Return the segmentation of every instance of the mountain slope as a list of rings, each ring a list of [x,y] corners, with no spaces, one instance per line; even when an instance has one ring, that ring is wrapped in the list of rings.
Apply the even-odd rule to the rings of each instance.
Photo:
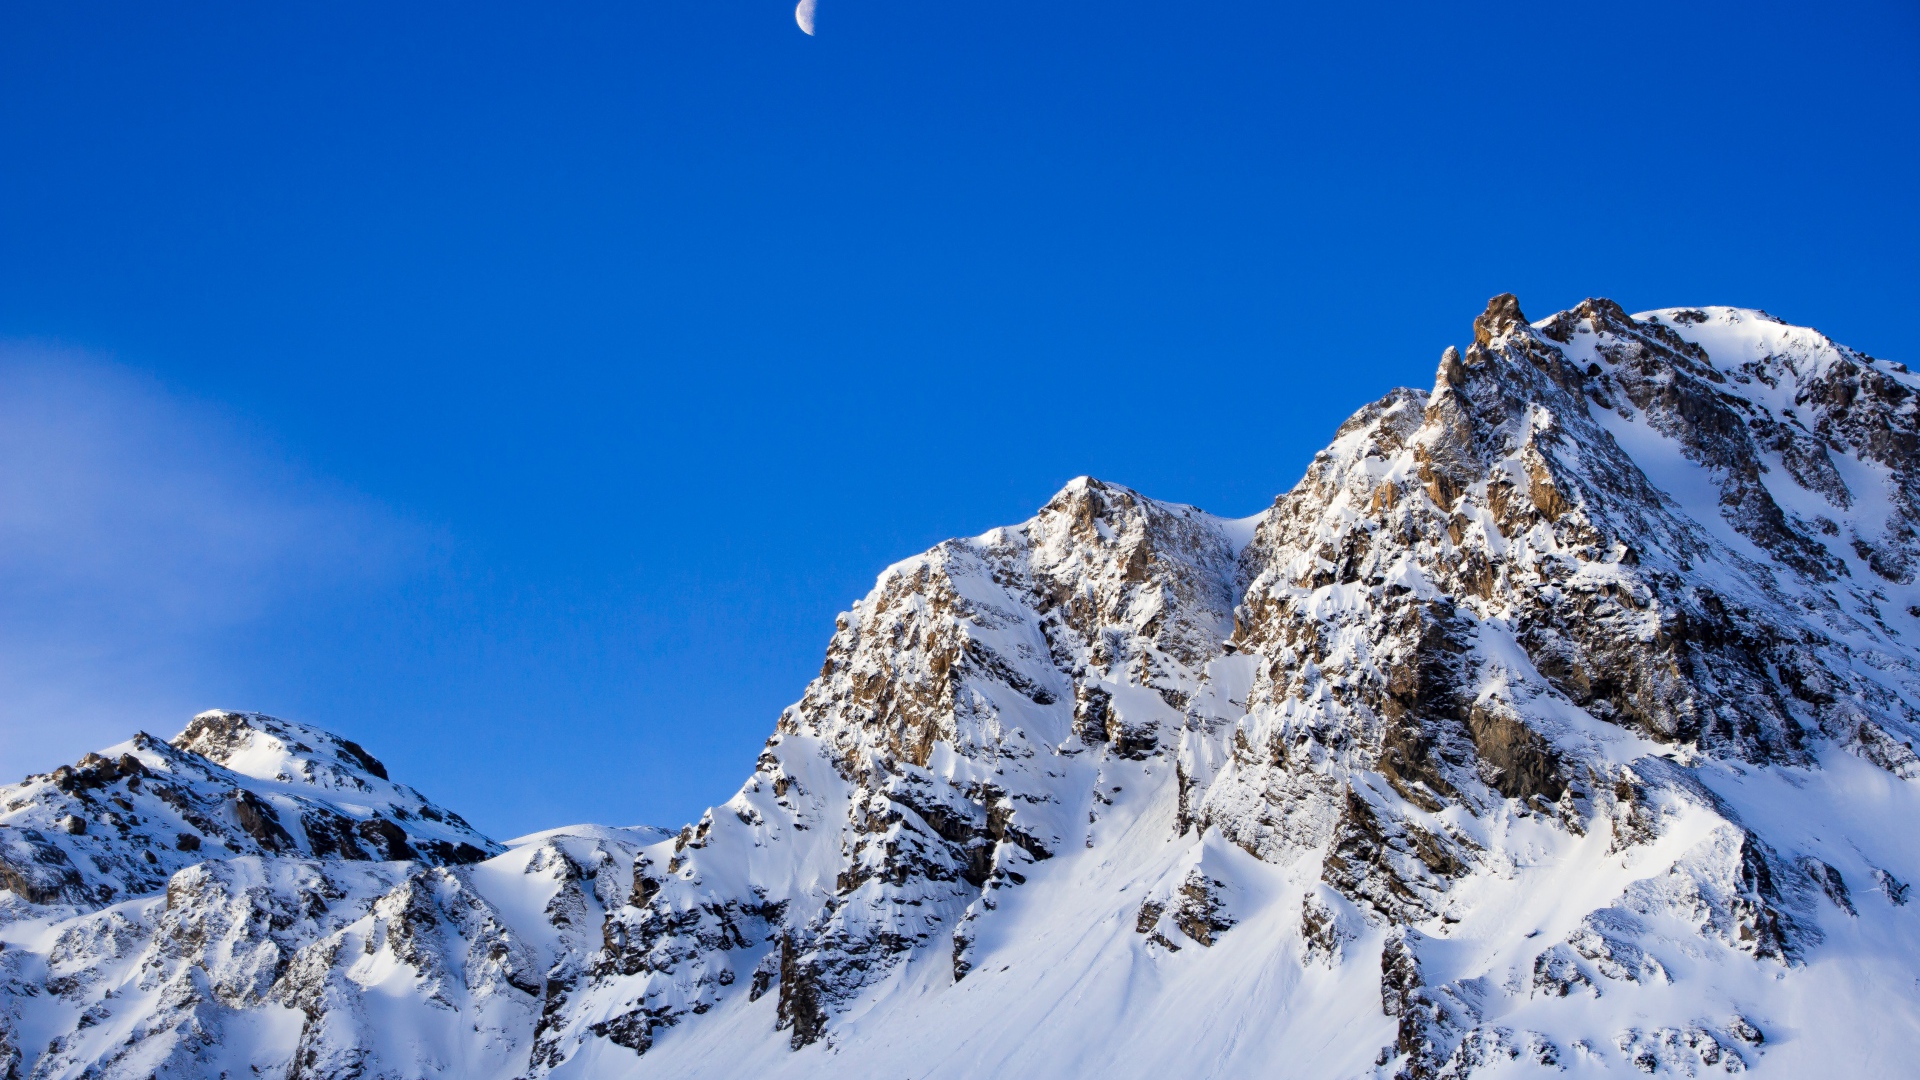
[[[1904,826],[1920,808],[1920,589],[1920,383],[1908,372],[1752,310],[1676,309],[1633,316],[1600,299],[1532,324],[1503,296],[1475,321],[1473,344],[1444,353],[1432,392],[1399,389],[1353,415],[1295,488],[1254,519],[1230,521],[1082,477],[1029,520],[896,563],[838,624],[820,675],[785,713],[740,792],[677,834],[577,827],[497,846],[385,777],[356,745],[253,714],[208,714],[172,745],[146,740],[1,792],[0,1059],[23,1076],[585,1076],[1044,1075],[1492,1076],[1525,1073],[1897,1073],[1912,1070],[1920,944],[1905,884],[1920,873],[1920,843]],[[219,843],[158,852],[143,839],[180,821]],[[159,774],[183,777],[185,808],[148,802]]]

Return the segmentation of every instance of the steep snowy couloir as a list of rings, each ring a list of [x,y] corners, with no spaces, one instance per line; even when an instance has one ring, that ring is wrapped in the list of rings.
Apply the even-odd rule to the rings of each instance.
[[[385,776],[357,745],[253,714],[208,714],[170,745],[146,738],[0,793],[0,1076],[532,1077],[909,1075],[1452,1077],[1533,1074],[1881,1074],[1914,1069],[1920,950],[1906,883],[1920,872],[1920,843],[1905,826],[1920,809],[1919,383],[1906,371],[1750,309],[1677,309],[1632,316],[1601,299],[1530,325],[1507,295],[1475,320],[1473,344],[1444,353],[1432,393],[1400,389],[1353,415],[1295,488],[1254,519],[1227,520],[1082,477],[1023,524],[948,543],[892,567],[837,625],[821,674],[786,712],[741,791],[677,834],[579,826],[496,845]]]

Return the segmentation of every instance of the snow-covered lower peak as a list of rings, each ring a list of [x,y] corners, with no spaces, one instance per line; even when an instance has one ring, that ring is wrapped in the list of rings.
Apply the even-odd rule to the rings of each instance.
[[[739,792],[679,832],[577,825],[494,844],[404,786],[353,742],[254,714],[206,713],[170,745],[145,737],[0,793],[0,1075],[43,1077],[478,1077],[1175,1076],[1902,1075],[1914,1071],[1920,941],[1908,884],[1920,875],[1920,711],[1920,394],[1908,370],[1743,308],[1670,309],[1632,316],[1602,299],[1530,324],[1507,295],[1474,321],[1473,344],[1444,352],[1432,391],[1396,390],[1353,415],[1295,488],[1254,519],[1226,520],[1082,476],[1028,520],[897,562],[837,624],[820,674],[786,712]]]
[[[39,907],[88,908],[162,890],[176,872],[209,859],[249,855],[298,856],[364,861],[417,861],[432,865],[475,862],[503,849],[454,813],[387,779],[384,767],[356,744],[325,732],[258,714],[215,711],[199,714],[181,735],[165,743],[145,733],[78,762],[0,789],[0,921],[35,915]]]

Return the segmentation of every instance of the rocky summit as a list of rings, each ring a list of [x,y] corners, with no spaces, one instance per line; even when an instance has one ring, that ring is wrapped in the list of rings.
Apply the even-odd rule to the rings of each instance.
[[[739,792],[680,831],[572,826],[499,844],[400,783],[354,741],[257,714],[203,713],[170,742],[146,735],[0,791],[0,1077],[25,1078],[1101,1077],[1873,1076],[1920,1073],[1920,830],[1920,378],[1754,309],[1672,309],[1632,315],[1601,299],[1532,323],[1503,295],[1441,357],[1432,391],[1397,389],[1352,415],[1292,489],[1255,517],[1232,521],[1082,477],[1027,520],[896,563],[837,623],[820,674],[784,713]]]

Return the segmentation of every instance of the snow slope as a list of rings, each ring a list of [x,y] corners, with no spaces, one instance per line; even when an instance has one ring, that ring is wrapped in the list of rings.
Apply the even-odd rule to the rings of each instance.
[[[741,790],[679,833],[581,825],[496,844],[398,784],[353,743],[255,714],[206,714],[170,745],[148,737],[0,792],[0,1071],[23,1077],[531,1077],[1102,1076],[1900,1075],[1920,1070],[1920,939],[1907,883],[1920,876],[1919,696],[1920,384],[1906,371],[1755,311],[1715,307],[1629,314],[1600,299],[1532,324],[1503,296],[1474,322],[1474,344],[1444,353],[1432,392],[1397,390],[1353,415],[1295,488],[1256,518],[1233,522],[1081,477],[1028,520],[898,562],[838,623],[821,674],[784,714]]]

